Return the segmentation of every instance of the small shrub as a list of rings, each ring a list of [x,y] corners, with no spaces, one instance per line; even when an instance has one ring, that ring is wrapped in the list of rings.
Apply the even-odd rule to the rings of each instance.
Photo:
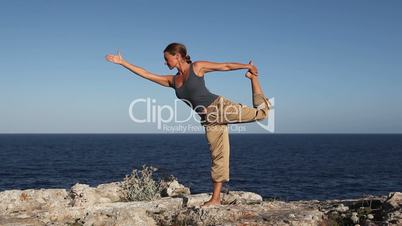
[[[125,201],[149,201],[161,198],[161,191],[168,187],[170,181],[177,179],[171,175],[167,181],[163,180],[155,181],[153,178],[153,174],[157,169],[157,168],[150,166],[143,165],[141,170],[134,169],[131,173],[131,175],[126,175],[121,185],[125,199]]]

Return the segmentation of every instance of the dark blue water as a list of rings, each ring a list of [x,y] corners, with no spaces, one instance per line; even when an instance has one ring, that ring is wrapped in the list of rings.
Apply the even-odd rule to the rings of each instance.
[[[243,190],[257,192],[265,198],[276,197],[284,200],[349,198],[360,197],[368,194],[382,195],[392,191],[402,191],[402,135],[316,135],[310,134],[298,135],[276,134],[231,134],[231,181],[225,186],[230,190]],[[192,193],[211,192],[209,150],[203,134],[182,135],[170,134],[147,135],[143,134],[105,134],[99,135],[77,134],[41,135],[0,135],[0,191],[11,189],[46,188],[69,188],[77,182],[96,186],[97,184],[123,180],[124,176],[134,168],[140,169],[143,164],[159,167],[158,176],[167,176],[171,174],[177,177],[180,182],[191,188]]]

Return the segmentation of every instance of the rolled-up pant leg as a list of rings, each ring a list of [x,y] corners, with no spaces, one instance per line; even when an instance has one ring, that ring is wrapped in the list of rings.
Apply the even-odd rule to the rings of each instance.
[[[229,182],[229,160],[230,150],[228,129],[228,125],[205,125],[205,135],[207,139],[209,145],[211,157],[211,177],[214,182]]]

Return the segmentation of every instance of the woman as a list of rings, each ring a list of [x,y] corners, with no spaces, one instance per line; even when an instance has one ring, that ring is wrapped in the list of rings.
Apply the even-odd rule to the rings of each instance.
[[[211,153],[211,174],[213,185],[213,193],[211,199],[203,204],[203,206],[216,205],[220,205],[220,194],[223,183],[229,181],[229,154],[230,150],[228,128],[228,123],[238,123],[251,122],[267,118],[271,105],[269,101],[264,95],[258,80],[258,72],[256,67],[250,61],[249,64],[233,63],[217,63],[205,61],[200,61],[192,62],[187,54],[186,48],[183,44],[177,43],[171,43],[165,48],[164,52],[165,63],[171,70],[176,68],[178,72],[174,75],[168,75],[162,76],[154,74],[142,68],[129,63],[123,59],[121,55],[114,55],[110,54],[105,57],[109,61],[121,65],[136,74],[146,79],[150,80],[163,86],[173,88],[177,97],[181,99],[195,111],[201,118],[201,124],[205,129],[205,134]],[[209,72],[220,71],[238,70],[239,69],[248,69],[245,75],[251,82],[253,98],[253,108],[244,105],[240,103],[235,103],[224,97],[211,93],[205,86],[204,75]]]

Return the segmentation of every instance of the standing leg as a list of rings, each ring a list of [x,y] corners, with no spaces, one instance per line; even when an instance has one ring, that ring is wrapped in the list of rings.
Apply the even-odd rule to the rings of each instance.
[[[229,181],[229,164],[230,148],[229,141],[228,126],[223,124],[224,125],[205,125],[205,135],[207,139],[209,145],[211,157],[211,176],[213,184],[213,192],[212,196],[210,200],[203,204],[203,206],[214,205],[218,205],[221,203],[220,199],[220,195],[223,183]]]

